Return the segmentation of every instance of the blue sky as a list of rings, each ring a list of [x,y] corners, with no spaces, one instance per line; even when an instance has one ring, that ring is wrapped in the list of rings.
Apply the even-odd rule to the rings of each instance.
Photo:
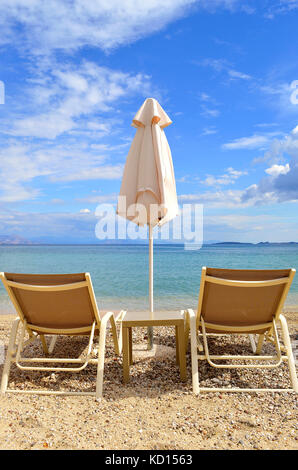
[[[40,1],[2,0],[0,23],[0,79],[5,85],[5,103],[0,105],[0,237],[16,237],[43,242],[65,242],[96,243],[94,209],[102,202],[116,202],[124,164],[134,132],[130,121],[146,97],[156,97],[174,122],[166,130],[173,157],[179,203],[204,203],[204,240],[256,242],[263,241],[298,241],[298,92],[297,30],[298,0],[245,1],[229,0],[182,0],[110,1],[56,0]]]

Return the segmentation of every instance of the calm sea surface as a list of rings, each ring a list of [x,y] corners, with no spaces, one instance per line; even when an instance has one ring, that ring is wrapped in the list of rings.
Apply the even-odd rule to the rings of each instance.
[[[148,246],[126,246],[102,246],[0,246],[0,271],[15,272],[42,273],[90,272],[96,296],[101,309],[143,309],[148,307]],[[196,306],[199,288],[201,271],[202,266],[230,268],[270,269],[279,268],[298,268],[298,246],[206,246],[197,251],[185,251],[183,246],[155,245],[154,250],[154,309],[182,309]],[[0,282],[0,313],[14,313],[13,308]],[[298,305],[298,273],[297,273],[287,301],[287,306]]]

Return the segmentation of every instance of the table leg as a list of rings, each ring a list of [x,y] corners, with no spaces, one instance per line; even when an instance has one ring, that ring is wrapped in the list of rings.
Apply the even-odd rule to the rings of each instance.
[[[129,330],[129,364],[132,365],[133,363],[133,359],[132,342],[132,327],[130,327]]]
[[[176,345],[176,364],[179,365],[179,341],[178,326],[175,326]]]
[[[183,324],[180,326],[178,326],[178,340],[179,356],[180,372],[180,376],[182,381],[186,381],[187,377],[186,370],[186,360],[185,345],[185,341],[184,326]]]
[[[123,329],[123,334],[122,332],[123,338],[123,382],[127,384],[130,380],[129,370],[130,362],[129,341],[129,328],[127,327],[122,327]]]

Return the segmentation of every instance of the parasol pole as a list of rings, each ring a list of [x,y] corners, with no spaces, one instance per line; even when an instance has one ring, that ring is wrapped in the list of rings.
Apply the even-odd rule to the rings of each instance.
[[[153,301],[153,228],[151,224],[149,224],[149,305],[150,313],[153,317],[154,308]],[[148,341],[148,350],[152,350],[153,346],[153,327],[151,326],[152,327],[148,327],[147,331]]]

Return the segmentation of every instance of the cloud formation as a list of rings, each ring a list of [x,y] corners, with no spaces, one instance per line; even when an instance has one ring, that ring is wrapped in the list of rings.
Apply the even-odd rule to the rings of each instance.
[[[272,162],[272,166],[265,170],[267,175],[258,184],[254,184],[243,193],[242,198],[242,202],[253,202],[256,204],[263,204],[269,202],[298,202],[298,134],[295,128],[291,133],[282,139],[275,139],[265,155],[265,160]],[[281,164],[286,160],[291,160],[285,164]]]
[[[230,167],[226,169],[225,173],[221,175],[216,177],[212,175],[207,175],[206,179],[199,182],[207,186],[211,186],[215,187],[218,186],[234,184],[235,182],[240,176],[247,175],[247,171],[238,171],[231,167]]]
[[[255,134],[251,136],[247,137],[238,138],[230,142],[223,144],[221,148],[228,150],[234,150],[247,149],[249,150],[254,149],[258,149],[266,147],[272,142],[272,137],[279,135],[281,133],[272,132],[265,134]]]
[[[150,93],[151,89],[150,77],[141,73],[135,74],[126,73],[100,66],[90,61],[84,61],[79,64],[45,64],[37,69],[33,79],[29,80],[23,91],[24,95],[23,117],[13,119],[12,123],[7,123],[6,132],[10,135],[54,139],[61,134],[73,131],[91,133],[96,132],[97,136],[108,134],[114,122],[120,119],[115,112],[114,119],[103,118],[102,114],[113,110],[114,103],[118,103],[121,98],[139,94],[145,96]],[[29,113],[25,112],[28,101],[30,104]],[[88,121],[83,120],[88,115]]]
[[[2,44],[12,43],[12,37],[16,40],[15,45],[33,53],[57,50],[73,51],[87,45],[97,47],[107,51],[122,45],[127,44],[160,30],[170,22],[187,13],[189,8],[196,3],[200,3],[207,8],[207,3],[194,0],[165,0],[161,2],[157,0],[133,0],[95,0],[91,1],[79,0],[50,0],[44,1],[26,0],[2,0],[0,23]],[[222,6],[227,7],[236,2],[225,0],[209,0],[210,6]]]
[[[37,188],[32,188],[35,179],[42,177],[48,182],[112,179],[121,179],[124,162],[117,160],[110,161],[110,157],[127,151],[128,142],[121,140],[122,117],[118,110],[122,100],[138,96],[142,99],[151,93],[151,78],[143,74],[132,74],[99,66],[93,62],[84,61],[79,64],[55,64],[52,68],[47,62],[39,64],[23,89],[23,96],[18,110],[10,109],[10,118],[2,121],[2,145],[0,151],[0,201],[13,202],[36,198],[42,192]],[[118,141],[113,145],[101,143],[101,139],[114,134],[118,135]]]
[[[244,189],[221,189],[222,186],[233,184],[234,180],[247,173],[234,170],[233,168],[228,168],[224,174],[218,177],[208,175],[206,179],[200,182],[208,186],[214,187],[215,190],[202,193],[180,195],[180,202],[197,202],[203,204],[209,207],[222,208],[241,208],[254,206],[287,202],[298,202],[298,133],[296,127],[290,134],[281,139],[274,139],[263,157],[260,161],[264,162],[268,162],[272,165],[265,169],[265,176],[257,183],[255,183]]]

